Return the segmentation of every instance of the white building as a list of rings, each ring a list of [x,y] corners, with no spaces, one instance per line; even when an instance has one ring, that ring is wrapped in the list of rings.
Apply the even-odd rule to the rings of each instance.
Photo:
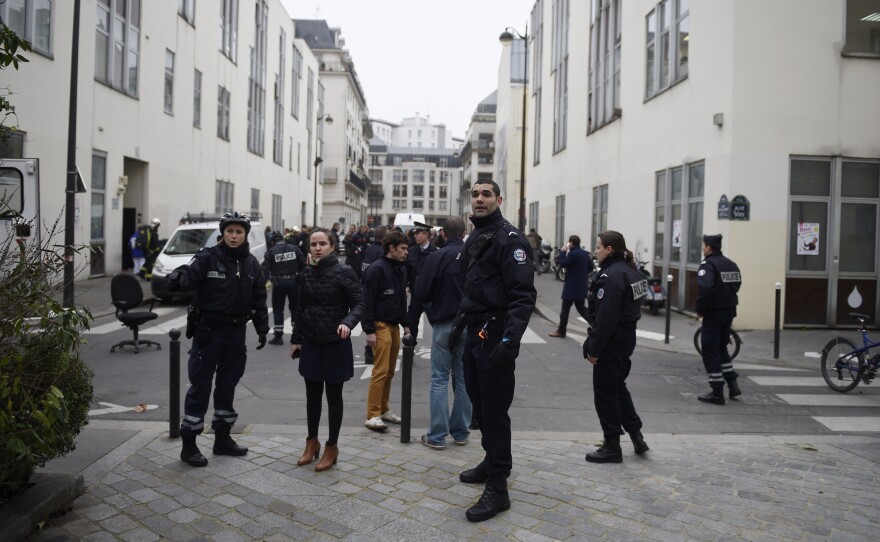
[[[314,135],[305,120],[315,108],[318,62],[302,41],[294,39],[294,24],[278,0],[198,2],[140,2],[136,0],[84,0],[81,7],[78,73],[76,160],[89,192],[76,196],[76,244],[90,243],[97,249],[90,261],[90,274],[116,273],[124,267],[129,237],[137,225],[156,217],[164,223],[159,234],[167,237],[185,212],[219,213],[233,210],[263,214],[262,222],[278,229],[310,220],[313,186],[308,149],[315,146]],[[0,17],[38,45],[18,71],[4,70],[4,85],[11,89],[22,139],[9,146],[25,157],[40,159],[42,218],[51,221],[61,213],[65,201],[68,103],[74,2],[26,2],[0,4]]]
[[[463,178],[459,188],[459,200],[457,214],[466,220],[471,211],[470,187],[482,180],[494,180],[495,176],[494,163],[495,141],[495,127],[497,91],[493,92],[480,102],[472,115],[461,154],[463,173]]]
[[[396,147],[452,149],[454,145],[452,136],[443,123],[432,123],[430,115],[423,117],[417,112],[415,116],[404,118],[400,124],[393,126],[391,136],[390,145]]]
[[[852,309],[876,317],[880,311],[878,212],[880,208],[880,109],[876,108],[880,77],[880,3],[876,0],[738,0],[734,2],[689,2],[685,0],[537,0],[530,21],[529,70],[527,201],[538,214],[541,235],[560,244],[569,234],[578,234],[592,247],[597,233],[610,228],[622,232],[639,258],[652,261],[654,275],[672,275],[671,301],[678,308],[692,311],[696,294],[695,277],[701,258],[701,234],[723,233],[725,252],[741,266],[744,280],[736,324],[740,328],[773,328],[775,283],[782,283],[783,320],[786,325],[850,325]]]

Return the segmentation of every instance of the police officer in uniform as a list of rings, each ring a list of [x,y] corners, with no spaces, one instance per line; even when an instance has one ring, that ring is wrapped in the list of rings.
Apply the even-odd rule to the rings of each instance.
[[[699,401],[720,405],[725,405],[723,390],[725,381],[728,386],[728,395],[732,399],[742,394],[737,382],[738,375],[733,369],[727,346],[729,342],[732,322],[735,316],[741,282],[740,270],[735,263],[723,255],[721,249],[722,235],[703,235],[703,250],[704,258],[697,273],[698,293],[696,304],[697,312],[703,317],[701,337],[703,362],[708,375],[711,391],[698,397]]]
[[[272,301],[274,325],[274,336],[268,343],[274,345],[283,345],[284,310],[285,302],[288,303],[291,316],[294,314],[297,301],[299,278],[299,274],[306,264],[303,253],[292,241],[288,242],[279,232],[273,232],[271,236],[270,249],[266,251],[262,266],[265,273],[272,282]]]
[[[463,361],[466,387],[474,409],[478,414],[482,436],[481,443],[486,454],[479,466],[460,473],[460,480],[465,483],[486,483],[485,490],[478,502],[466,512],[467,519],[476,522],[491,518],[510,507],[506,480],[512,468],[510,417],[508,411],[513,399],[515,384],[515,361],[519,353],[521,337],[525,332],[536,302],[536,292],[533,281],[534,265],[532,251],[526,238],[504,219],[499,208],[502,201],[499,186],[493,181],[478,181],[471,189],[473,215],[469,218],[475,227],[464,246],[462,254],[462,272],[465,276],[464,292],[454,330],[450,335],[450,349],[454,350],[459,338],[457,333],[464,326],[466,335]]]
[[[224,214],[219,223],[223,241],[212,247],[201,249],[188,264],[181,266],[169,275],[169,290],[195,292],[187,327],[187,337],[193,339],[188,366],[190,384],[185,401],[185,415],[179,428],[183,444],[180,459],[193,467],[207,466],[207,460],[196,445],[196,436],[202,433],[215,372],[217,376],[213,394],[214,410],[212,425],[215,435],[213,450],[214,455],[246,455],[247,448],[238,445],[230,436],[230,430],[238,418],[233,403],[235,388],[244,372],[246,361],[246,323],[251,319],[259,337],[259,350],[265,346],[268,330],[265,278],[259,262],[250,252],[247,238],[251,225],[247,216],[235,212]]]
[[[423,266],[425,261],[430,254],[437,251],[437,247],[433,246],[429,241],[431,228],[429,225],[415,221],[412,229],[414,242],[409,251],[406,262],[408,277],[408,282],[407,286],[410,292],[414,291],[416,281],[417,277]]]
[[[640,308],[648,288],[646,278],[636,267],[632,252],[627,250],[623,235],[615,231],[607,231],[598,235],[595,254],[600,265],[597,279],[592,283],[588,299],[588,320],[590,327],[583,349],[584,356],[593,366],[594,403],[604,436],[604,443],[599,449],[586,455],[586,461],[597,463],[622,463],[620,437],[625,431],[629,434],[638,456],[650,450],[641,433],[642,423],[635,409],[625,382],[631,368],[631,356],[636,344],[636,325],[641,315]]]

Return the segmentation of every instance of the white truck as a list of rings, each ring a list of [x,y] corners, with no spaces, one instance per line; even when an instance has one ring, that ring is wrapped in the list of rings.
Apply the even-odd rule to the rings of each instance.
[[[0,164],[0,250],[3,250],[13,242],[26,244],[40,241],[39,164],[39,159],[1,159]]]

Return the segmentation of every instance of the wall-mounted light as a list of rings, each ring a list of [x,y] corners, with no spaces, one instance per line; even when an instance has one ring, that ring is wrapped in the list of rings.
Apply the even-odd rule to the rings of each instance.
[[[723,113],[717,113],[713,115],[713,123],[715,126],[722,127],[724,122],[724,117]]]

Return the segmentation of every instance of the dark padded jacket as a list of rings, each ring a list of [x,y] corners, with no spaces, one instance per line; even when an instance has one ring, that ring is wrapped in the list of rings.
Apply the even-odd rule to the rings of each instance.
[[[736,307],[738,303],[738,292],[741,286],[741,274],[739,268],[734,262],[723,255],[720,250],[710,254],[702,261],[697,274],[698,294],[696,301],[696,308],[698,313],[709,318],[715,313],[724,313],[736,317]]]
[[[443,248],[433,253],[427,258],[416,282],[416,286],[412,293],[408,317],[409,325],[412,334],[416,334],[421,314],[424,310],[427,314],[430,324],[452,321],[456,315],[463,295],[464,277],[459,261],[465,244],[460,238],[448,239],[448,244]]]
[[[641,305],[647,292],[647,281],[644,274],[627,263],[623,255],[615,252],[606,258],[599,271],[597,279],[592,283],[588,299],[588,320],[591,327],[584,348],[584,353],[597,358],[617,329],[634,329],[641,315]]]
[[[385,256],[372,263],[363,273],[362,278],[364,291],[365,311],[362,323],[363,332],[370,334],[376,331],[376,321],[394,324],[405,324],[407,308],[406,301],[407,270],[404,262],[393,261]]]
[[[350,267],[340,264],[336,255],[332,253],[321,258],[316,266],[308,265],[301,273],[299,303],[294,316],[291,344],[301,344],[304,336],[310,343],[327,344],[340,340],[336,330],[340,324],[344,324],[350,329],[354,329],[362,317],[364,309],[362,289],[354,272]]]
[[[302,252],[293,242],[279,241],[266,251],[262,265],[264,272],[268,278],[275,278],[279,276],[284,276],[291,278],[290,276],[299,274],[307,263]]]

